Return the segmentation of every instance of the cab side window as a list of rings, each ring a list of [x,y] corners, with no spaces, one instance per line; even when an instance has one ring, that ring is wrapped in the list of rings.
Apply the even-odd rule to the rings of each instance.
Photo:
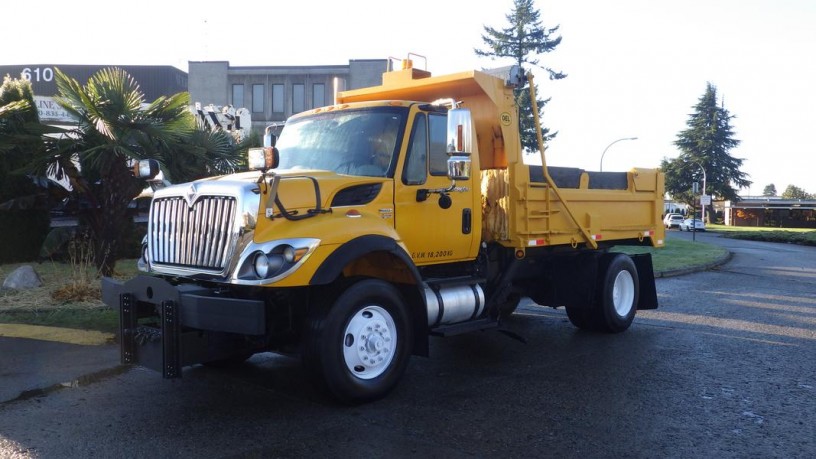
[[[448,156],[446,147],[447,141],[447,116],[442,114],[430,114],[429,118],[430,134],[430,152],[430,174],[434,176],[446,176],[448,172],[447,167]]]
[[[411,138],[402,178],[403,183],[407,185],[417,185],[424,184],[426,180],[427,172],[428,142],[428,129],[427,116],[424,114],[418,114],[415,118],[412,130]]]

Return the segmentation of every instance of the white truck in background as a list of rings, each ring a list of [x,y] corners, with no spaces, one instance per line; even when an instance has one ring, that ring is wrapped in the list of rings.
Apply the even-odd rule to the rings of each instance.
[[[240,143],[250,136],[252,124],[250,111],[246,108],[235,108],[231,105],[219,106],[212,104],[202,106],[201,102],[196,102],[192,110],[195,116],[199,128],[209,131],[223,130],[230,133],[236,143]]]

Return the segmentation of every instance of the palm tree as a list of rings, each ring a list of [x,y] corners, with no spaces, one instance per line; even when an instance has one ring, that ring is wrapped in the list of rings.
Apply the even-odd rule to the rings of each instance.
[[[121,237],[132,222],[127,205],[146,187],[146,182],[132,173],[133,164],[140,159],[155,159],[161,164],[166,176],[184,179],[197,174],[228,171],[238,163],[238,152],[228,144],[219,143],[205,144],[197,132],[194,118],[189,109],[189,94],[185,92],[159,98],[148,104],[136,81],[123,69],[109,68],[95,73],[84,86],[56,69],[56,80],[59,94],[55,99],[77,122],[59,137],[46,137],[46,154],[37,157],[34,166],[38,173],[50,172],[60,178],[67,177],[75,193],[85,199],[88,205],[82,216],[82,223],[87,226],[93,246],[94,263],[102,276],[112,275]]]

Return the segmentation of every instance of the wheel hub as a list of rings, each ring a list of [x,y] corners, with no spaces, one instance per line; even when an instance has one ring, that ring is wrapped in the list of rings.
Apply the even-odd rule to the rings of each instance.
[[[619,272],[614,281],[612,295],[612,300],[617,314],[624,318],[635,306],[634,303],[635,290],[633,277],[629,272],[624,270]]]
[[[354,375],[362,379],[371,379],[377,377],[385,371],[393,359],[396,346],[396,328],[392,317],[386,310],[378,306],[367,306],[356,313],[350,321],[346,329],[343,346],[345,363],[349,371]]]

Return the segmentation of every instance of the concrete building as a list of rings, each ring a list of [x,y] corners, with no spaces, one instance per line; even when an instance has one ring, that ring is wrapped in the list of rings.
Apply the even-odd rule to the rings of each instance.
[[[188,80],[187,73],[172,66],[98,65],[32,64],[34,65],[0,65],[0,77],[7,75],[13,78],[22,78],[31,81],[35,101],[41,121],[48,124],[58,124],[69,123],[73,120],[53,99],[58,93],[55,68],[84,86],[95,73],[101,70],[114,67],[123,69],[136,81],[145,97],[145,102],[151,102],[161,96],[167,96],[186,91],[188,87]]]
[[[203,105],[231,105],[236,108],[246,108],[251,112],[253,129],[260,133],[270,124],[283,122],[291,115],[308,109],[333,104],[335,91],[353,89],[382,84],[382,74],[388,68],[389,59],[371,59],[367,60],[349,60],[349,65],[285,66],[230,66],[228,61],[189,61],[188,88],[192,103],[199,102]]]
[[[236,108],[246,108],[251,112],[253,129],[260,134],[271,123],[281,123],[293,114],[309,109],[332,104],[337,90],[354,89],[381,84],[383,75],[390,63],[389,59],[359,59],[348,61],[348,65],[278,66],[230,66],[228,61],[189,61],[189,73],[171,66],[92,65],[35,64],[31,65],[0,65],[0,76],[7,74],[14,78],[25,78],[31,81],[42,122],[58,124],[70,123],[71,119],[53,100],[58,91],[56,85],[56,68],[83,85],[99,70],[113,67],[122,68],[136,80],[145,96],[145,101],[150,102],[161,96],[167,96],[186,91],[190,93],[191,103],[199,102],[203,105],[231,105]]]

